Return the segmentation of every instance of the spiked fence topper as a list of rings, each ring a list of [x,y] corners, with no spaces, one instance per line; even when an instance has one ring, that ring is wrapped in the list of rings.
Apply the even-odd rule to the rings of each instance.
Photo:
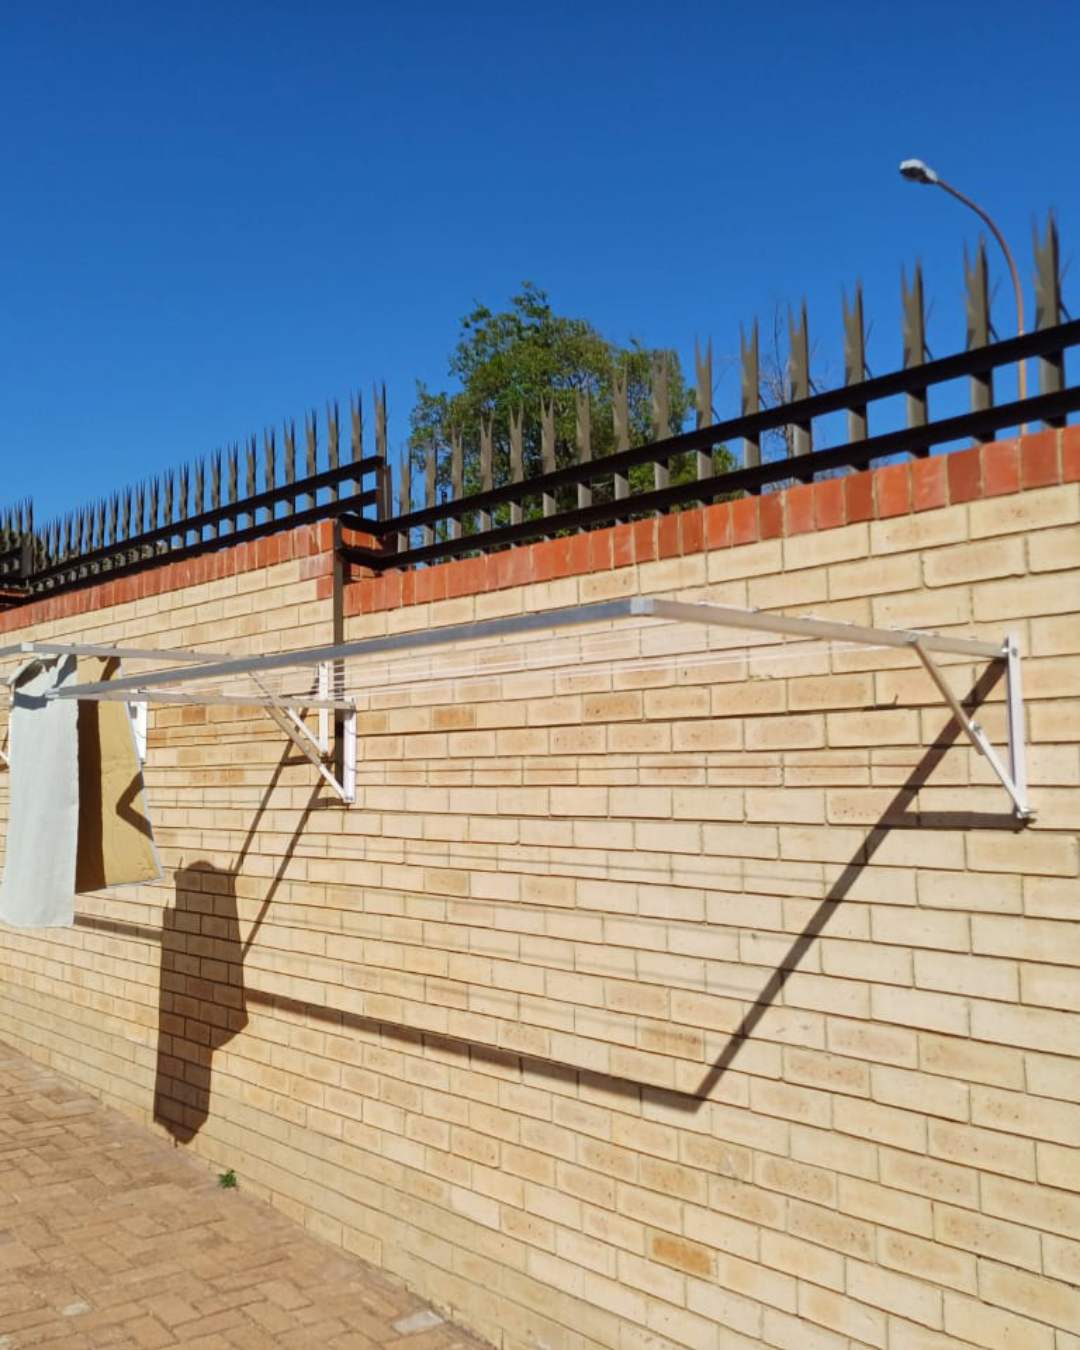
[[[337,403],[327,404],[325,449],[321,451],[315,411],[305,414],[303,476],[298,478],[295,422],[283,423],[281,466],[274,429],[263,433],[261,469],[256,437],[244,441],[242,493],[239,444],[119,491],[37,528],[29,501],[0,512],[0,587],[7,602],[336,515],[382,540],[379,550],[351,550],[369,566],[405,566],[677,509],[684,505],[840,472],[893,454],[926,455],[934,445],[1040,421],[1056,427],[1080,406],[1080,388],[1068,385],[1065,352],[1080,345],[1080,323],[1068,319],[1062,300],[1058,234],[1052,218],[1034,237],[1035,327],[1029,335],[999,339],[992,326],[989,269],[984,243],[964,258],[965,350],[935,361],[928,352],[922,267],[902,273],[900,363],[884,376],[869,375],[862,287],[843,295],[843,386],[823,391],[811,379],[808,313],[804,302],[786,317],[786,366],[769,356],[769,392],[765,395],[758,320],[739,332],[739,416],[715,422],[712,341],[694,343],[696,426],[688,433],[672,423],[672,353],[658,350],[648,359],[648,428],[634,428],[628,367],[613,369],[610,387],[610,453],[597,453],[596,407],[587,388],[553,389],[534,406],[511,405],[500,433],[490,411],[474,426],[457,426],[443,448],[433,435],[422,452],[423,503],[414,504],[413,463],[408,453],[401,457],[396,512],[390,468],[386,386],[374,387],[374,453],[365,459],[362,400],[350,398],[351,446],[345,463]],[[995,371],[1024,360],[1039,362],[1039,393],[1020,403],[995,404]],[[971,412],[933,420],[928,403],[932,386],[967,380]],[[903,395],[906,427],[871,435],[870,406]],[[846,442],[815,449],[815,420],[846,413]]]

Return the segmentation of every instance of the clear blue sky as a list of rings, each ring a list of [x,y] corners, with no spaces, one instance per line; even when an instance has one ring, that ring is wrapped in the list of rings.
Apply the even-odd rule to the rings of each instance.
[[[977,220],[940,192],[903,183],[895,171],[900,158],[920,155],[989,208],[1015,245],[1031,298],[1031,224],[1056,209],[1067,262],[1080,246],[1080,178],[1077,173],[1079,7],[1074,0],[869,3],[536,4],[298,3],[48,3],[5,6],[0,76],[6,188],[0,235],[6,268],[0,336],[3,406],[0,503],[31,493],[40,518],[305,411],[383,378],[389,387],[394,445],[401,446],[416,376],[439,385],[461,316],[476,299],[500,305],[525,277],[547,288],[560,311],[591,318],[608,336],[692,351],[694,336],[712,334],[719,357],[738,351],[738,324],[806,295],[822,373],[840,379],[840,289],[863,277],[874,370],[899,363],[899,265],[924,259],[934,353],[963,346],[962,245],[977,238]],[[991,256],[999,330],[1011,325],[1011,294],[998,256]],[[736,412],[737,378],[729,370],[715,396],[722,415]],[[1076,270],[1066,277],[1065,300],[1080,314]]]

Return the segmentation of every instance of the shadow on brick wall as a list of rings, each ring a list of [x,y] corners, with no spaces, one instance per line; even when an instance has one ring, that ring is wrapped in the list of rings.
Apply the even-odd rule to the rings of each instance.
[[[244,1028],[248,1022],[243,973],[244,945],[241,937],[236,897],[235,874],[202,860],[175,872],[175,902],[165,911],[161,939],[157,1057],[153,1117],[178,1143],[189,1143],[209,1117],[213,1056]]]

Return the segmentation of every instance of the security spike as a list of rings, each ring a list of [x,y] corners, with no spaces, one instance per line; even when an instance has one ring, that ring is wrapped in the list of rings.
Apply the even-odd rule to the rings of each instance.
[[[305,418],[306,466],[306,473],[308,477],[313,477],[318,472],[317,455],[318,446],[316,413],[313,409]]]
[[[713,424],[712,404],[713,400],[712,389],[713,361],[712,342],[711,337],[707,341],[704,353],[701,352],[699,342],[695,338],[696,408],[696,425],[699,430]],[[713,458],[711,448],[697,451],[696,460],[697,478],[701,480],[713,476]]]
[[[213,509],[218,509],[221,505],[222,454],[220,450],[216,450],[210,460],[211,482],[211,504]]]
[[[1063,311],[1061,291],[1060,256],[1058,231],[1054,215],[1050,213],[1047,219],[1045,239],[1040,238],[1038,226],[1034,226],[1034,250],[1036,266],[1035,281],[1035,329],[1039,330],[1055,326],[1062,321]]]
[[[808,323],[806,300],[801,305],[797,319],[789,307],[788,316],[789,346],[788,378],[791,400],[796,401],[809,397],[810,388]],[[791,453],[798,457],[807,454],[812,450],[811,429],[809,422],[791,424]]]
[[[554,397],[542,397],[540,406],[541,422],[541,466],[543,474],[554,473],[557,467],[556,456],[555,411]]]
[[[860,385],[867,379],[862,281],[857,281],[852,302],[849,307],[847,292],[842,295],[843,315],[845,385]],[[848,439],[853,442],[865,439],[868,433],[866,403],[862,402],[851,406],[848,411]]]
[[[905,369],[914,368],[924,364],[926,355],[925,314],[922,263],[916,262],[911,287],[908,286],[906,270],[902,268],[901,279],[903,327],[903,365]],[[928,402],[925,388],[917,388],[907,394],[907,423],[909,427],[920,427],[926,425],[928,418]]]
[[[255,435],[251,435],[246,443],[245,450],[246,461],[245,466],[246,471],[245,494],[248,498],[257,495],[257,457],[258,447]]]
[[[462,438],[462,433],[458,427],[450,427],[450,500],[457,502],[464,497],[464,444]]]
[[[195,462],[194,483],[194,510],[197,515],[203,514],[205,509],[205,461],[200,459]]]
[[[405,516],[411,512],[411,472],[412,466],[411,461],[412,457],[410,448],[406,448],[401,457],[399,476],[399,513]]]
[[[1035,281],[1035,326],[1037,330],[1055,326],[1061,322],[1064,312],[1061,295],[1061,280],[1058,233],[1053,213],[1048,216],[1045,241],[1041,240],[1035,227],[1034,248],[1036,268]],[[1044,394],[1059,393],[1064,387],[1064,354],[1060,352],[1039,359],[1039,393]],[[1064,417],[1046,422],[1048,426],[1065,426]]]
[[[492,414],[480,418],[480,461],[479,465],[480,489],[482,493],[491,492],[493,485],[493,457],[494,443]],[[482,533],[491,529],[491,509],[482,509],[479,518],[479,527]]]
[[[361,395],[357,393],[350,401],[351,431],[351,462],[355,463],[363,459],[363,412]]]
[[[384,460],[387,456],[387,412],[386,385],[383,383],[374,387],[374,401],[376,424],[375,432],[376,444],[375,450],[376,456]]]
[[[437,444],[434,431],[432,432],[428,444],[424,447],[425,463],[425,508],[431,510],[436,504],[437,462]],[[434,529],[430,524],[423,528],[423,541],[426,546],[435,542],[435,534]]]
[[[612,391],[612,407],[614,447],[616,453],[630,449],[630,427],[627,371],[624,369],[613,372]],[[614,496],[617,501],[629,496],[629,480],[627,474],[617,473],[614,476]]]
[[[577,388],[575,392],[575,419],[576,445],[578,462],[582,464],[591,462],[593,457],[591,431],[591,403],[588,388]],[[587,482],[579,482],[577,489],[578,508],[583,508],[592,505],[592,489]]]
[[[95,526],[94,545],[95,551],[103,548],[105,544],[105,502],[100,498],[96,506],[95,517]]]
[[[228,500],[230,504],[234,504],[238,501],[239,485],[239,447],[235,444],[229,449],[228,460]]]
[[[158,527],[161,490],[161,482],[159,477],[155,475],[150,482],[150,529],[154,530]]]
[[[670,392],[669,388],[671,359],[669,352],[660,350],[652,353],[650,363],[650,382],[652,429],[653,439],[657,441],[665,440],[670,437]]]
[[[113,493],[110,498],[109,507],[109,534],[108,543],[111,545],[117,543],[118,531],[119,512],[120,504],[117,494]]]
[[[328,466],[331,470],[339,468],[340,458],[340,421],[338,405],[336,401],[327,405],[327,444]]]
[[[290,487],[296,483],[296,464],[295,423],[290,421],[283,426],[284,483]],[[291,496],[284,502],[284,513],[289,516],[295,512],[296,502],[295,496]]]
[[[273,429],[266,429],[264,433],[264,465],[265,487],[267,491],[272,491],[276,486],[276,452],[275,433]]]
[[[542,396],[540,408],[541,420],[541,466],[543,475],[554,473],[557,467],[556,452],[556,436],[554,395],[546,398]],[[555,495],[545,490],[542,494],[542,509],[545,517],[555,514],[557,505]]]
[[[451,500],[457,502],[461,500],[464,494],[464,457],[462,436],[459,428],[451,428],[450,432],[451,454]],[[462,526],[460,517],[451,520],[451,538],[460,538]]]
[[[122,500],[120,538],[124,540],[130,538],[132,518],[132,493],[130,487],[124,489]]]
[[[972,350],[989,345],[992,330],[989,300],[988,269],[985,241],[980,238],[973,261],[969,256],[967,245],[964,246],[965,310],[966,324],[966,350]]]
[[[522,483],[524,478],[523,425],[523,408],[519,405],[509,410],[510,472],[512,483]],[[521,524],[523,517],[523,511],[520,499],[512,502],[510,508],[510,524]]]
[[[965,308],[966,322],[966,349],[971,350],[983,348],[990,343],[992,332],[987,259],[985,241],[980,238],[973,262],[969,257],[966,243],[964,249]],[[993,405],[993,369],[988,367],[971,377],[970,384],[972,411],[984,411]]]
[[[145,483],[140,483],[136,486],[135,495],[135,507],[132,533],[136,536],[144,532],[144,522],[146,502],[146,492]]]

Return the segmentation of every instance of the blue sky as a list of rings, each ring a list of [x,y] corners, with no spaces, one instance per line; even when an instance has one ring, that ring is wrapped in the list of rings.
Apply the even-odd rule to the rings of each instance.
[[[440,384],[461,316],[476,299],[499,306],[526,277],[547,288],[560,311],[590,318],[610,337],[676,347],[688,365],[695,336],[712,335],[718,358],[738,352],[738,324],[806,296],[819,374],[834,384],[843,376],[838,334],[841,288],[863,278],[874,371],[899,364],[899,266],[923,258],[934,354],[963,346],[962,247],[978,237],[978,221],[941,192],[903,183],[895,171],[901,157],[920,155],[988,208],[1014,243],[1031,301],[1031,225],[1056,210],[1067,263],[1080,245],[1080,179],[1076,176],[1080,7],[1073,2],[842,3],[570,5],[251,3],[133,4],[6,5],[0,67],[7,192],[0,233],[6,268],[0,342],[4,421],[0,503],[32,494],[38,519],[359,390],[387,381],[393,445],[401,445],[416,377]],[[990,255],[998,329],[1012,325],[1011,293],[999,257]],[[721,415],[737,411],[737,376],[729,369],[716,388]],[[1066,276],[1065,300],[1080,314],[1076,269]]]

